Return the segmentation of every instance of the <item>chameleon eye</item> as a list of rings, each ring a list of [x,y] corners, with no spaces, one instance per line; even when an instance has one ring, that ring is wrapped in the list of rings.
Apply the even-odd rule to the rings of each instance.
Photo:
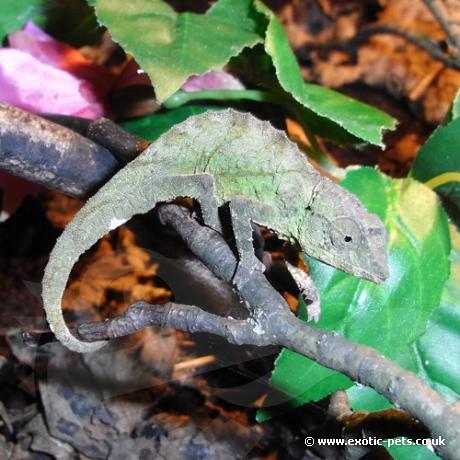
[[[362,233],[361,229],[357,223],[353,220],[349,218],[338,218],[331,223],[329,233],[330,231],[330,238],[333,245],[338,248],[345,248],[349,249],[357,247],[360,245],[362,238]]]

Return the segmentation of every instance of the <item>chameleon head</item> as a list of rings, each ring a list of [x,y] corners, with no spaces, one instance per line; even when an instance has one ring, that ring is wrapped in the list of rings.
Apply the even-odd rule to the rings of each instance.
[[[303,227],[306,233],[300,237],[300,242],[303,248],[310,256],[353,275],[379,283],[383,282],[389,276],[388,259],[386,248],[387,233],[382,221],[374,214],[369,213],[359,200],[352,194],[327,178],[321,178],[315,189],[311,200],[306,210],[306,219]]]

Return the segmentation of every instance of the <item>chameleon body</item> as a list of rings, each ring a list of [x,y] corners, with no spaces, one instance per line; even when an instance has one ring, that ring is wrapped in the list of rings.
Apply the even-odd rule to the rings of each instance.
[[[81,352],[95,351],[107,342],[82,342],[70,333],[65,323],[61,307],[62,296],[71,270],[78,258],[104,235],[137,214],[146,213],[158,203],[170,201],[178,197],[191,197],[198,201],[204,223],[219,232],[220,226],[218,207],[229,205],[232,226],[239,257],[239,262],[234,281],[238,287],[253,270],[264,270],[263,266],[254,255],[251,223],[267,226],[280,236],[297,242],[305,253],[326,263],[357,276],[380,282],[387,278],[386,231],[378,217],[368,212],[356,197],[335,183],[319,174],[283,132],[249,114],[241,113],[230,109],[194,116],[175,126],[157,140],[138,157],[121,170],[90,199],[76,215],[59,238],[51,254],[43,280],[43,299],[48,321],[57,338],[70,349]]]

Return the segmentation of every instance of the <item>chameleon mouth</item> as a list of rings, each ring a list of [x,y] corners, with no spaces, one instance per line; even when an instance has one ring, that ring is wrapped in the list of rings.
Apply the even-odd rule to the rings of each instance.
[[[385,247],[375,244],[376,249],[372,251],[367,262],[366,266],[362,267],[361,273],[357,275],[367,280],[373,281],[374,283],[381,284],[387,280],[389,276],[389,258]]]
[[[387,264],[382,265],[381,267],[373,267],[372,273],[371,271],[363,271],[359,274],[357,275],[364,279],[372,281],[378,284],[381,284],[386,281],[386,280],[389,276],[389,269]]]
[[[375,282],[373,283],[381,284],[386,281],[386,280],[388,277],[388,273],[384,274],[375,274],[365,273],[361,275],[362,278],[368,280]]]

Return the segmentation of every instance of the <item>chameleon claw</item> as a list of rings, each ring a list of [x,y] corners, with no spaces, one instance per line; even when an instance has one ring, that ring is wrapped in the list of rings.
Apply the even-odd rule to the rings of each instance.
[[[307,305],[307,316],[308,322],[312,321],[316,322],[315,323],[319,321],[320,317],[321,310],[320,301],[319,299],[316,300]],[[302,295],[302,297],[305,301],[308,299],[305,299]]]

